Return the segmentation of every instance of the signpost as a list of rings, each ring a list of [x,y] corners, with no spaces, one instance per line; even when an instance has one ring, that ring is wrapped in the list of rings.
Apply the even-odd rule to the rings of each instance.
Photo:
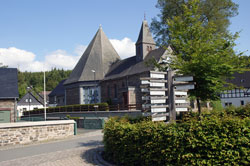
[[[150,77],[145,77],[141,78],[141,91],[143,95],[142,98],[143,103],[142,106],[147,113],[146,115],[152,116],[152,121],[167,121],[165,120],[176,121],[176,112],[184,112],[188,111],[189,101],[188,103],[187,96],[188,98],[187,91],[190,89],[194,89],[193,76],[181,76],[183,75],[176,76],[174,71],[170,70],[166,72],[158,72],[150,71]]]

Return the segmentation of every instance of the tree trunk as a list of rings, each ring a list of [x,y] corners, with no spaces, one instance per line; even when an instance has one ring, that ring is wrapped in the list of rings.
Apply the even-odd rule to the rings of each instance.
[[[201,115],[201,108],[200,101],[197,97],[196,101],[197,99],[197,104],[199,116]]]

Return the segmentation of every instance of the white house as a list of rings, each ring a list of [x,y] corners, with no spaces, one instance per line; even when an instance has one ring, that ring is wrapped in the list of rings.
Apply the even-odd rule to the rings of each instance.
[[[227,81],[239,87],[231,90],[224,91],[222,94],[221,92],[220,96],[223,107],[230,106],[230,105],[239,106],[245,105],[248,103],[250,103],[250,73],[249,71],[242,73],[235,73],[234,75],[234,79]]]
[[[30,92],[26,93],[18,102],[17,105],[18,115],[19,117],[23,115],[23,111],[28,111],[41,108],[45,108],[44,107],[43,99],[38,93],[36,97]]]

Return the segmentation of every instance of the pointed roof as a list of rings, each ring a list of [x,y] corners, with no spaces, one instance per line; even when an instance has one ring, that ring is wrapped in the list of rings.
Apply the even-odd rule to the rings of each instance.
[[[136,45],[141,43],[145,43],[154,44],[155,46],[155,41],[154,41],[149,28],[148,24],[146,20],[144,20],[142,24],[139,36],[137,40]]]
[[[64,83],[64,85],[78,82],[85,81],[102,80],[112,64],[119,60],[120,60],[120,58],[107,37],[103,31],[101,26],[100,26],[97,32],[87,48],[83,54],[75,67],[72,72],[70,76]],[[92,72],[95,71],[95,73]]]
[[[21,105],[44,105],[44,103],[39,99],[42,99],[41,96],[40,97],[37,93],[38,96],[37,97],[31,92],[27,92],[18,102],[19,107]],[[26,100],[27,98],[27,102]],[[30,103],[29,101],[30,99]]]

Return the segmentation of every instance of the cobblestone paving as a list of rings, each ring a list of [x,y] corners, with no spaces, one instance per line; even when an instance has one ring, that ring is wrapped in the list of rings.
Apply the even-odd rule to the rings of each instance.
[[[83,143],[88,146],[85,146],[59,151],[42,154],[25,157],[11,160],[5,161],[0,162],[0,166],[82,166],[91,166],[95,165],[102,166],[110,166],[112,165],[108,163],[103,160],[101,156],[101,152],[103,151],[103,145],[99,144],[101,143],[97,141],[95,142],[88,143],[90,142]]]

